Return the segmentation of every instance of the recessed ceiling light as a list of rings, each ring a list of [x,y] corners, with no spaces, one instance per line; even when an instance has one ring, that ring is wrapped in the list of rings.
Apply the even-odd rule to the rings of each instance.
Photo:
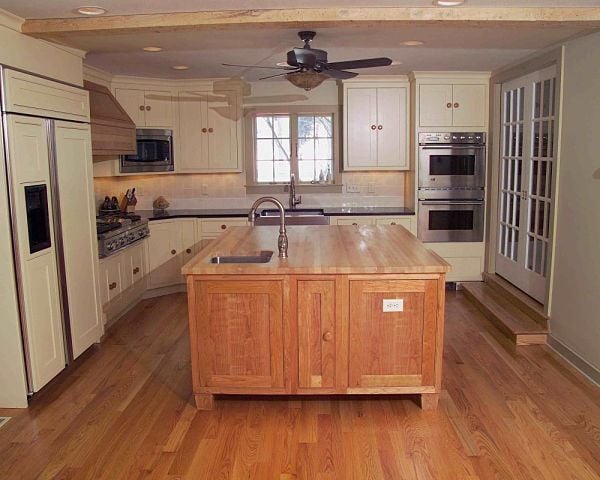
[[[107,13],[107,10],[101,7],[95,6],[83,6],[76,9],[75,12],[82,15],[94,16],[101,15]]]
[[[171,69],[180,70],[186,70],[190,68],[188,65],[176,65],[171,67],[173,68]]]
[[[143,47],[143,50],[147,52],[158,52],[162,51],[162,49],[161,47],[153,46],[146,46],[148,47]]]
[[[402,42],[402,45],[409,46],[420,46],[424,44],[424,42],[416,40],[409,40]]]
[[[465,0],[434,0],[433,4],[436,5],[440,6],[447,7],[457,6],[463,4]]]

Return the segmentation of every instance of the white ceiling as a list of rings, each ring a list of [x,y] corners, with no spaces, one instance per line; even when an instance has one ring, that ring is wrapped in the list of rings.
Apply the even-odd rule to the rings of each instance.
[[[167,1],[163,0],[0,0],[0,7],[25,19],[38,18],[61,18],[78,16],[72,12],[77,8],[84,5],[100,6],[107,9],[109,15],[118,15],[218,10],[275,9],[300,8],[347,7],[432,7],[432,0],[263,0],[171,0]],[[600,0],[467,0],[464,4],[473,7],[583,7],[600,6]]]
[[[584,31],[581,27],[565,26],[486,26],[458,27],[440,24],[398,28],[386,27],[351,26],[319,28],[313,46],[329,51],[329,61],[386,56],[402,64],[385,68],[360,70],[366,74],[399,74],[422,70],[468,70],[487,71],[499,68]],[[123,34],[69,34],[68,44],[87,51],[86,63],[115,74],[170,78],[185,78],[241,76],[250,81],[278,72],[274,70],[221,67],[221,63],[234,63],[269,66],[285,60],[285,52],[295,46],[302,46],[295,29],[285,28],[233,28],[170,32]],[[110,14],[120,14],[237,9],[342,6],[342,0],[310,0],[299,3],[289,0],[207,0],[201,2],[188,0],[54,0],[0,0],[0,7],[24,18],[72,17],[71,11],[81,5],[98,5],[107,8]],[[468,6],[600,6],[600,0],[533,0],[527,1],[505,0],[467,0]],[[431,0],[343,0],[343,6],[432,6]],[[406,40],[422,40],[426,45],[419,47],[407,47],[400,44]],[[140,48],[155,45],[162,47],[164,51],[157,53],[144,53]],[[191,65],[189,70],[175,71],[170,66],[182,64]]]

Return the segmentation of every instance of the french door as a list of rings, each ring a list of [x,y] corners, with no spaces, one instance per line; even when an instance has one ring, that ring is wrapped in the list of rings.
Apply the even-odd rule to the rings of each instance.
[[[550,220],[552,196],[552,178],[556,146],[555,135],[557,123],[556,92],[556,70],[554,66],[502,84],[502,121],[499,187],[497,243],[496,256],[496,273],[500,275],[538,301],[545,303],[547,273],[549,269]]]

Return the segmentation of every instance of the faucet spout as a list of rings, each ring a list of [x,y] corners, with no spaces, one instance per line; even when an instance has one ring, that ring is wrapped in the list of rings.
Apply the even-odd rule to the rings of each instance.
[[[251,225],[254,227],[257,207],[266,202],[273,203],[279,209],[280,217],[280,224],[278,242],[279,257],[284,258],[288,258],[288,240],[285,222],[285,209],[282,203],[274,197],[261,197],[254,202],[248,214],[248,219]]]

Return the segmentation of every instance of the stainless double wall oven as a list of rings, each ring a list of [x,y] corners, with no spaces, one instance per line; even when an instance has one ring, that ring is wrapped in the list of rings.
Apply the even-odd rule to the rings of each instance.
[[[484,196],[486,155],[485,148],[485,133],[479,132],[461,133],[419,133],[418,236],[423,242],[478,242],[483,240],[484,222]]]

